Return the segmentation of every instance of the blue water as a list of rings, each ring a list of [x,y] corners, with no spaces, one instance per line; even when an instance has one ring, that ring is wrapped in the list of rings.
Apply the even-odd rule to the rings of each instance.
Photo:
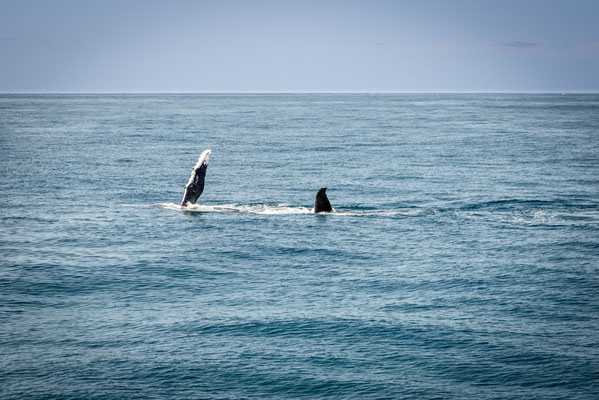
[[[599,397],[599,95],[1,95],[0,100],[0,399],[226,398],[472,398],[590,399]],[[203,149],[213,149],[201,204],[188,212],[177,208],[192,167]],[[323,185],[336,212],[330,215],[311,214],[314,193]]]

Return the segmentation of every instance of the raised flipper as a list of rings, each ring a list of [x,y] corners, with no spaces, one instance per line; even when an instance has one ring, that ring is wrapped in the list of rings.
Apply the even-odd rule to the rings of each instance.
[[[198,198],[200,197],[204,189],[205,177],[207,168],[211,154],[211,150],[204,150],[198,160],[196,164],[192,169],[191,175],[187,184],[185,185],[183,198],[181,204],[182,207],[196,203]]]

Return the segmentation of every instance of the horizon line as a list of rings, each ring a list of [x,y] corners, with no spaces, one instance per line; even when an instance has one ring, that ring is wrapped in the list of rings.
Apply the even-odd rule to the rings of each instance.
[[[304,94],[354,94],[377,95],[382,94],[386,95],[403,94],[599,94],[599,90],[577,90],[519,91],[494,90],[488,91],[452,91],[196,91],[95,91],[0,91],[0,95],[271,95]]]

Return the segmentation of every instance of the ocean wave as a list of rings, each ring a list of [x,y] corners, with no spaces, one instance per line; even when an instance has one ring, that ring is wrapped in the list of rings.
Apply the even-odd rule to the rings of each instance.
[[[581,199],[554,199],[550,200],[528,199],[520,199],[514,198],[467,204],[450,208],[438,209],[441,214],[452,213],[461,218],[472,219],[482,219],[495,222],[523,224],[568,225],[579,223],[594,223],[599,222],[599,210],[597,205]]]
[[[512,199],[505,199],[482,202],[468,204],[460,207],[458,209],[465,211],[469,210],[492,209],[537,208],[560,207],[568,206],[570,202],[560,199],[550,200],[528,199],[520,199],[514,198]]]
[[[124,206],[133,207],[160,207],[165,209],[193,213],[220,213],[235,212],[245,214],[267,215],[314,214],[314,209],[310,207],[288,204],[290,203],[258,203],[242,204],[236,203],[217,205],[194,204],[184,207],[176,203],[157,203],[148,205],[128,204]],[[389,216],[400,215],[409,216],[423,214],[429,212],[425,209],[415,208],[398,208],[382,209],[366,207],[339,207],[334,209],[332,213],[322,213],[317,215],[348,216]]]
[[[454,212],[457,217],[472,220],[482,220],[494,222],[520,224],[562,224],[566,221],[562,221],[558,213],[545,210],[533,209],[534,210],[520,211],[503,211],[499,210],[489,211],[469,211],[457,210]]]
[[[215,205],[195,204],[184,207],[175,203],[158,203],[155,205],[167,209],[187,212],[192,213],[214,213],[235,212],[247,214],[261,214],[266,215],[289,214],[309,214],[314,211],[310,208],[299,206],[293,206],[287,203],[265,204],[239,204],[235,203],[229,204]]]
[[[599,222],[599,210],[584,208],[571,208],[560,206],[555,202],[544,201],[506,200],[488,202],[450,208],[419,207],[383,208],[356,206],[339,206],[330,213],[322,213],[316,215],[329,216],[370,216],[391,217],[395,216],[416,217],[447,217],[465,221],[482,221],[522,225],[565,225],[595,223]],[[300,205],[293,205],[289,203],[251,203],[247,204],[235,203],[215,205],[197,204],[183,207],[176,203],[155,203],[153,204],[129,204],[124,206],[137,207],[159,207],[164,209],[188,213],[233,213],[263,215],[314,215],[313,208]]]

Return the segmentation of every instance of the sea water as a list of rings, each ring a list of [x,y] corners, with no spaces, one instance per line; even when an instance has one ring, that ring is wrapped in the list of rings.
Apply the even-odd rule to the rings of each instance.
[[[0,397],[4,399],[225,398],[485,398],[588,399],[599,397],[599,95],[445,94],[433,95],[289,94],[277,95],[0,95]],[[192,167],[204,149],[213,149],[204,192],[196,206],[181,210],[179,204]],[[314,194],[324,185],[335,213],[312,214]]]

